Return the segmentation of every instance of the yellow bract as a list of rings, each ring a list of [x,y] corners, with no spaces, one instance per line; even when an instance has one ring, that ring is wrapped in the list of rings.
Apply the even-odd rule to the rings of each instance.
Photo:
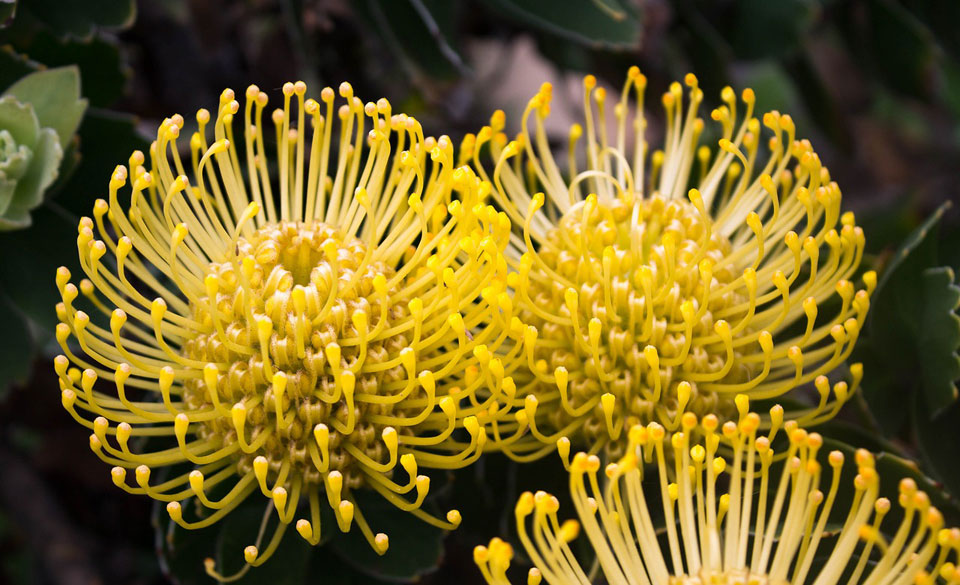
[[[340,85],[341,106],[331,88],[321,91],[320,102],[305,98],[306,86],[301,82],[283,85],[283,107],[272,112],[273,133],[261,123],[268,95],[251,85],[242,109],[231,90],[224,90],[214,119],[205,109],[197,113],[198,130],[189,141],[190,161],[181,160],[178,139],[185,120],[177,115],[162,122],[148,160],[138,151],[111,176],[108,200],[97,200],[91,217],[80,220],[77,243],[85,277],[76,287],[67,268],[56,273],[61,296],[57,337],[65,352],[55,360],[65,408],[91,431],[90,447],[113,467],[112,480],[122,489],[165,501],[172,520],[187,528],[208,527],[257,491],[269,499],[263,526],[277,509],[274,536],[251,535],[242,572],[269,559],[290,523],[309,543],[319,543],[321,506],[329,505],[344,532],[355,522],[378,553],[388,550],[388,536],[375,533],[353,498],[356,489],[375,490],[393,505],[447,530],[461,522],[456,509],[439,519],[420,509],[431,482],[419,469],[465,467],[482,453],[487,437],[479,420],[496,400],[485,388],[489,380],[504,375],[490,356],[507,350],[513,317],[507,294],[507,265],[503,255],[511,229],[506,215],[483,202],[489,190],[468,168],[456,170],[449,138],[425,138],[416,119],[392,112],[387,100],[363,104],[346,84]],[[150,479],[154,469],[186,463],[193,469],[158,482]],[[276,142],[277,178],[272,178],[266,142]],[[301,499],[309,502],[307,517],[296,519]],[[163,438],[143,451],[142,436]]]

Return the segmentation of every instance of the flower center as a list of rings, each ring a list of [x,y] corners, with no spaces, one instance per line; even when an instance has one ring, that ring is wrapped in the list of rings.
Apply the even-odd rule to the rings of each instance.
[[[197,436],[229,445],[242,439],[238,465],[241,474],[250,470],[257,455],[267,457],[271,475],[300,474],[306,484],[321,484],[322,478],[315,461],[318,455],[314,429],[323,424],[329,432],[329,471],[340,471],[346,488],[360,487],[363,476],[354,454],[361,452],[379,464],[390,457],[381,439],[385,425],[369,420],[403,414],[397,406],[353,399],[358,394],[370,395],[407,378],[401,366],[377,369],[375,364],[394,360],[410,344],[409,331],[384,336],[392,323],[410,316],[406,304],[391,304],[395,291],[384,288],[394,269],[369,257],[367,247],[357,238],[343,238],[337,230],[322,223],[307,224],[287,221],[261,228],[250,239],[238,239],[237,262],[211,263],[207,278],[209,294],[211,275],[216,281],[215,293],[192,301],[193,318],[213,330],[184,343],[184,356],[203,362],[231,364],[217,373],[215,395],[202,379],[185,382],[184,398],[191,409],[218,409],[222,414],[198,424]],[[241,405],[243,437],[238,437],[235,405]],[[363,373],[351,371],[356,364],[365,364]]]
[[[530,302],[521,318],[539,329],[538,367],[556,375],[564,408],[553,409],[549,415],[557,429],[564,429],[574,420],[586,416],[582,427],[587,439],[602,439],[610,436],[603,395],[613,394],[617,419],[638,420],[673,419],[678,409],[700,414],[732,407],[733,397],[723,405],[715,393],[698,388],[698,381],[738,381],[750,375],[744,366],[734,367],[723,338],[745,326],[747,299],[741,287],[727,286],[739,276],[728,261],[732,246],[690,201],[655,197],[640,202],[636,209],[620,200],[601,204],[594,195],[564,214],[537,254],[544,265],[531,267],[528,293]],[[558,307],[554,316],[535,307]]]

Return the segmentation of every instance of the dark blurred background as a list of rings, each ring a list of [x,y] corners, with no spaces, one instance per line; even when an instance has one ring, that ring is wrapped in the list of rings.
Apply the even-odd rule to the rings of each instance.
[[[52,364],[56,266],[76,262],[75,223],[105,192],[110,171],[136,148],[146,148],[160,120],[177,112],[189,120],[198,107],[214,108],[224,86],[241,93],[252,82],[276,96],[283,81],[303,79],[313,93],[349,80],[364,101],[386,96],[397,110],[418,116],[428,132],[460,138],[484,125],[495,108],[504,109],[513,122],[543,81],[555,84],[552,130],[561,144],[578,114],[582,75],[593,72],[608,87],[620,88],[630,65],[638,65],[649,80],[649,117],[661,117],[658,95],[688,71],[696,72],[707,97],[706,114],[725,85],[755,88],[760,107],[791,113],[801,136],[810,138],[867,233],[867,264],[890,273],[858,357],[868,365],[863,392],[837,425],[837,435],[920,463],[903,463],[904,472],[929,475],[950,507],[960,489],[955,453],[960,444],[960,414],[954,386],[958,333],[954,277],[937,268],[960,266],[959,208],[941,209],[944,202],[960,200],[960,2],[947,0],[337,0],[0,0],[0,22],[9,3],[16,11],[0,32],[0,90],[31,71],[76,63],[89,105],[57,180],[27,229],[0,233],[0,584],[205,583],[200,560],[236,543],[221,531],[181,542],[172,552],[149,499],[126,495],[112,485],[108,468],[89,451],[86,432],[62,410]],[[521,470],[492,458],[452,479],[458,490],[442,488],[439,495],[477,507],[445,542],[440,534],[391,532],[391,540],[422,539],[428,551],[398,567],[369,564],[339,540],[319,551],[295,550],[244,583],[357,583],[418,578],[425,583],[478,583],[471,550],[507,525],[517,491],[555,473],[554,460]],[[913,231],[936,212],[926,230]]]

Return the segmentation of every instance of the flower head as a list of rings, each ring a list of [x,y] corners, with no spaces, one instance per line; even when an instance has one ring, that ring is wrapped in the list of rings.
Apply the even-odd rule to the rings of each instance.
[[[553,92],[548,83],[527,104],[519,136],[507,142],[502,111],[470,141],[475,169],[494,185],[493,196],[519,228],[507,251],[518,316],[527,326],[527,374],[517,371],[516,421],[501,417],[502,429],[515,430],[497,444],[514,458],[531,458],[545,454],[562,435],[595,449],[623,446],[622,431],[636,422],[658,421],[669,429],[677,428],[680,411],[728,417],[734,413],[734,395],[773,399],[812,381],[821,396],[816,407],[789,415],[806,425],[831,417],[854,392],[863,372],[859,363],[849,367],[853,382],[831,385],[825,377],[849,356],[865,319],[876,277],[872,271],[863,275],[864,290],[852,283],[864,250],[864,235],[851,212],[841,213],[841,191],[807,140],[797,139],[791,116],[772,111],[755,118],[755,94],[747,88],[740,99],[727,87],[711,117],[717,124],[716,149],[699,143],[707,130],[698,112],[704,95],[693,75],[686,76],[687,96],[678,82],[661,98],[666,120],[662,149],[648,153],[644,76],[634,67],[614,104],[592,76],[585,77],[583,96],[584,125],[571,128],[565,174],[553,156],[545,129]],[[495,166],[485,170],[478,153],[487,144]]]
[[[261,122],[269,98],[255,86],[248,88],[242,112],[232,90],[224,90],[214,119],[205,109],[197,112],[198,131],[189,138],[189,160],[182,160],[177,139],[185,123],[179,114],[163,121],[150,151],[149,171],[139,151],[113,173],[108,194],[79,225],[77,243],[85,277],[76,287],[65,267],[56,274],[61,296],[57,337],[65,353],[55,359],[65,408],[92,431],[90,447],[113,467],[113,481],[124,490],[166,501],[171,518],[186,529],[211,525],[258,491],[280,517],[264,551],[261,534],[243,553],[249,567],[269,558],[289,523],[312,544],[319,543],[321,506],[331,506],[341,531],[355,523],[381,555],[388,549],[388,536],[374,531],[352,497],[358,489],[374,490],[396,506],[438,526],[452,529],[461,519],[456,509],[439,519],[420,509],[431,481],[419,468],[461,468],[479,457],[487,437],[476,416],[487,406],[476,394],[491,375],[487,355],[505,341],[510,317],[499,310],[508,270],[503,255],[511,226],[505,215],[484,204],[484,186],[469,169],[455,170],[449,138],[425,138],[416,119],[392,112],[387,100],[363,104],[345,82],[338,90],[345,102],[338,107],[334,90],[325,87],[318,101],[305,98],[305,83],[284,84],[282,109],[272,111],[273,132]],[[193,468],[159,482],[151,478],[153,469],[184,464]],[[272,177],[266,144],[276,140],[277,173]],[[234,118],[241,118],[242,141],[235,140]],[[308,502],[306,514],[297,519],[300,500]],[[160,437],[144,446],[137,438]],[[78,304],[94,308],[92,317]]]
[[[698,421],[693,413],[685,413],[680,431],[670,434],[657,422],[631,427],[626,456],[602,469],[600,457],[579,452],[569,464],[571,496],[580,520],[558,521],[558,499],[544,492],[524,493],[515,507],[519,538],[534,564],[526,582],[558,585],[591,582],[568,544],[584,531],[606,583],[739,584],[935,583],[960,581],[960,528],[945,529],[943,517],[911,478],[900,481],[898,502],[903,517],[888,541],[882,534],[883,520],[893,505],[878,494],[880,478],[870,452],[857,450],[852,502],[838,503],[845,457],[839,450],[827,454],[828,472],[818,457],[824,439],[790,421],[784,425],[786,449],[775,454],[774,441],[780,426],[775,424],[768,433],[758,433],[760,417],[751,412],[723,424],[712,414]],[[475,558],[489,584],[509,584],[506,574],[513,554],[510,544],[496,538],[486,547],[476,547]],[[652,519],[661,514],[664,519],[664,538]],[[831,519],[840,529],[829,529]]]

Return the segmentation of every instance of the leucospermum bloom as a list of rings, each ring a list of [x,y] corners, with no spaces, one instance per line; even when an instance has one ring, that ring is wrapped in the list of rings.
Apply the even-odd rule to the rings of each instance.
[[[625,584],[839,584],[904,585],[960,582],[960,528],[945,529],[943,517],[911,478],[900,481],[898,502],[902,516],[899,526],[882,523],[893,504],[877,494],[881,480],[868,450],[856,451],[852,501],[840,505],[841,473],[846,462],[842,451],[832,451],[827,457],[829,471],[817,459],[824,439],[790,421],[783,425],[788,442],[785,452],[774,454],[773,441],[779,425],[775,423],[767,434],[759,433],[760,416],[744,412],[737,422],[721,423],[713,414],[699,420],[691,413],[684,413],[679,431],[670,434],[657,422],[630,428],[627,455],[602,469],[599,456],[577,453],[570,465],[570,490],[579,520],[559,521],[557,498],[544,492],[522,494],[515,511],[520,539],[535,567],[529,570],[527,583],[559,585],[591,583],[588,573],[577,560],[569,543],[584,531],[606,584]],[[475,558],[489,584],[509,584],[506,572],[514,552],[509,544],[496,538],[486,547],[476,547]],[[652,518],[664,517],[664,529],[659,532]],[[783,410],[773,411],[776,420]]]
[[[549,453],[555,440],[566,436],[597,453],[602,447],[623,448],[622,431],[634,422],[658,421],[670,430],[678,427],[680,411],[731,416],[735,394],[772,399],[812,381],[820,394],[819,404],[788,416],[808,425],[832,416],[856,389],[863,372],[859,363],[850,367],[852,383],[833,384],[825,377],[849,356],[864,321],[877,276],[871,271],[862,275],[865,288],[858,290],[851,280],[860,265],[865,239],[851,212],[841,213],[841,192],[807,140],[797,139],[791,116],[773,111],[755,118],[755,93],[747,88],[739,101],[731,88],[723,89],[720,106],[711,112],[719,136],[716,149],[700,143],[706,129],[699,113],[703,93],[693,75],[686,76],[687,98],[678,82],[662,97],[666,123],[662,149],[648,153],[643,74],[633,67],[619,98],[612,105],[592,75],[584,79],[583,108],[585,124],[571,127],[564,174],[551,149],[543,124],[550,112],[552,89],[546,83],[527,105],[517,139],[507,142],[502,111],[467,144],[479,174],[494,185],[493,195],[518,228],[507,251],[517,314],[526,325],[527,375],[516,371],[515,421],[502,408],[495,431],[500,448],[519,460]],[[490,152],[493,164],[485,167],[480,153]]]
[[[426,138],[414,117],[393,114],[387,100],[365,104],[343,83],[340,106],[332,89],[323,89],[319,102],[305,97],[304,83],[283,85],[283,107],[272,112],[273,130],[261,121],[269,98],[255,86],[248,88],[242,113],[231,89],[223,92],[215,119],[205,109],[197,113],[198,130],[189,141],[190,160],[182,160],[177,140],[185,121],[178,115],[163,121],[150,151],[149,171],[139,151],[113,173],[108,194],[79,225],[77,243],[85,277],[76,287],[63,267],[56,278],[62,296],[57,337],[65,353],[55,359],[65,408],[92,431],[90,446],[113,470],[113,481],[126,491],[166,501],[171,518],[185,528],[208,527],[258,491],[267,498],[265,524],[275,507],[280,522],[266,543],[262,533],[243,552],[248,568],[269,558],[290,523],[309,543],[319,543],[321,507],[330,505],[343,532],[355,522],[377,552],[385,553],[389,537],[374,530],[352,497],[358,489],[372,490],[423,520],[449,530],[461,521],[456,509],[438,519],[421,508],[431,480],[419,468],[449,469],[467,465],[481,454],[487,435],[476,416],[489,406],[475,395],[491,374],[484,358],[507,339],[510,317],[499,310],[506,288],[505,248],[511,227],[505,215],[482,203],[485,189],[469,168],[456,170],[449,138]],[[278,169],[272,181],[267,145],[275,140]],[[173,466],[174,475],[157,480],[154,469]],[[82,311],[80,301],[98,310],[104,318]]]

